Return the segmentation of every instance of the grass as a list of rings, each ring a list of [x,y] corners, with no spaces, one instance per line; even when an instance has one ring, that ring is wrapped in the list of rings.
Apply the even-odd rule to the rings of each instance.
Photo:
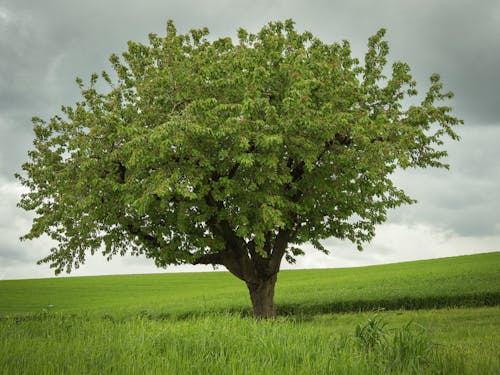
[[[0,281],[0,374],[258,374],[500,374],[500,252],[478,255],[350,269],[287,271],[281,272],[277,290],[278,320],[269,322],[249,318],[248,294],[242,283],[226,273],[167,274]]]
[[[382,342],[369,345],[356,334],[356,326],[364,327],[372,316],[368,313],[331,314],[315,316],[309,322],[282,317],[273,322],[261,322],[234,314],[216,314],[179,320],[153,320],[138,316],[120,320],[76,315],[46,314],[30,320],[6,320],[1,323],[0,358],[0,374],[105,374],[109,373],[130,374],[268,374],[383,374],[394,373],[495,374],[500,369],[498,335],[500,328],[500,307],[448,309],[404,312],[380,312],[377,316],[389,323],[383,327]],[[468,343],[457,342],[446,333],[450,319],[453,323],[462,322],[456,329],[456,334],[465,335]]]
[[[500,252],[482,254],[386,265],[354,268],[286,271],[280,272],[276,290],[276,304],[280,315],[306,315],[310,314],[388,309],[415,309],[457,306],[467,307],[500,305]],[[0,281],[0,316],[38,312],[50,305],[53,311],[67,313],[93,312],[99,314],[136,314],[145,312],[172,316],[221,312],[250,312],[248,292],[242,282],[226,272],[212,273],[157,274],[63,278],[27,280]]]

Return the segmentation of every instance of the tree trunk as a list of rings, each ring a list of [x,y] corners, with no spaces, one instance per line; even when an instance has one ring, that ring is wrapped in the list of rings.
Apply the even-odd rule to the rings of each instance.
[[[258,319],[274,319],[276,316],[276,312],[274,302],[274,291],[277,278],[276,274],[268,278],[260,280],[257,282],[246,282],[250,294],[254,315]]]

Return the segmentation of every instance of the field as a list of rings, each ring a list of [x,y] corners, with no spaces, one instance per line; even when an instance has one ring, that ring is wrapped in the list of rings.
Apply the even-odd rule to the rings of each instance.
[[[280,272],[276,293],[276,300],[279,316],[275,321],[256,321],[250,317],[249,299],[244,284],[227,273],[162,274],[0,281],[0,374],[100,374],[104,373],[143,374],[378,374],[394,373],[500,374],[500,252],[484,254],[361,268],[288,271]]]

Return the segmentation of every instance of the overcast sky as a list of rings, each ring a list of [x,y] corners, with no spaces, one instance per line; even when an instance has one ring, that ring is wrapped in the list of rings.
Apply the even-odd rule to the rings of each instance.
[[[167,19],[173,19],[179,31],[208,26],[212,37],[235,36],[236,28],[243,27],[254,32],[271,20],[295,19],[298,30],[309,30],[326,42],[348,39],[356,56],[362,57],[368,37],[382,27],[386,28],[391,51],[390,59],[409,62],[422,94],[433,71],[440,73],[447,88],[455,92],[456,98],[450,103],[465,123],[458,131],[462,138],[461,142],[448,142],[450,170],[423,170],[399,172],[393,178],[417,200],[418,204],[400,208],[392,212],[387,223],[379,227],[376,238],[359,253],[352,244],[331,239],[325,243],[332,251],[328,257],[311,250],[297,262],[296,268],[354,266],[486,252],[500,250],[500,9],[499,0],[466,1],[462,0],[378,0],[236,1],[164,0],[160,1],[102,0],[71,1],[65,0],[0,0],[0,279],[47,277],[54,275],[47,265],[37,266],[35,261],[48,254],[52,242],[45,238],[22,243],[17,239],[30,228],[32,216],[15,207],[22,189],[12,175],[19,171],[33,140],[31,116],[47,118],[59,113],[61,104],[70,105],[80,99],[75,77],[88,78],[91,73],[109,69],[108,58],[111,53],[124,51],[127,40],[146,41],[148,33],[153,32],[163,35]],[[103,257],[95,256],[73,275],[164,272],[145,259],[126,257],[107,263]],[[211,269],[198,266],[166,269],[170,271]]]

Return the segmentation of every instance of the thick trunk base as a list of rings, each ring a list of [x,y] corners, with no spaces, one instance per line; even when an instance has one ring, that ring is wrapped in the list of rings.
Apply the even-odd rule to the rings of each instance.
[[[276,311],[274,303],[274,292],[277,276],[275,274],[269,278],[261,280],[252,283],[248,282],[246,283],[249,290],[251,300],[254,314],[255,317],[259,319],[274,319],[276,316]]]

